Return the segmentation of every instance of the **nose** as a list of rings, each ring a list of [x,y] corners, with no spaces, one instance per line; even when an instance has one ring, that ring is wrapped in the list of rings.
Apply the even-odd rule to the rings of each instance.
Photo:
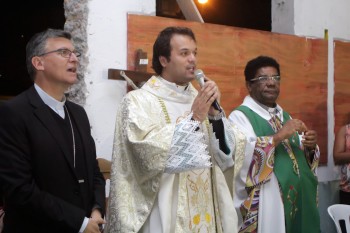
[[[270,85],[268,86],[273,85],[274,85],[278,82],[272,77],[268,77],[267,81],[267,85]]]
[[[79,60],[77,56],[73,51],[70,55],[69,60],[71,62],[78,62]]]
[[[191,62],[195,62],[196,60],[196,54],[195,53],[191,53],[189,57],[189,61]]]

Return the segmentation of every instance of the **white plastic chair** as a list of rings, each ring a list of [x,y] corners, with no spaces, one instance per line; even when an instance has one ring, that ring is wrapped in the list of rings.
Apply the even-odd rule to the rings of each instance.
[[[346,233],[350,233],[350,205],[340,204],[336,204],[329,206],[327,209],[330,216],[333,220],[336,226],[337,230],[338,233],[342,233],[340,225],[339,220],[343,220],[345,221]]]

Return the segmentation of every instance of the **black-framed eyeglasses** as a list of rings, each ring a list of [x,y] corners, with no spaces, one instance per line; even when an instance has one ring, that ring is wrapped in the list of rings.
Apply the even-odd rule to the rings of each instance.
[[[279,83],[281,79],[280,75],[275,75],[271,76],[265,75],[261,75],[261,76],[251,79],[250,82],[252,82],[257,81],[261,83],[265,83],[269,80],[275,81],[275,82]]]
[[[63,57],[66,58],[70,58],[72,53],[74,53],[76,57],[80,57],[81,55],[81,53],[77,51],[72,51],[68,49],[58,49],[53,51],[47,52],[36,56],[42,56],[52,53],[57,53]]]

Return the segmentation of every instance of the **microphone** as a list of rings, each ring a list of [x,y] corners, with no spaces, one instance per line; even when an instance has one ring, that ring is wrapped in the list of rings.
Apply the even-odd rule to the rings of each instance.
[[[197,81],[201,87],[203,87],[205,82],[204,77],[205,77],[204,72],[200,69],[196,69],[198,70],[195,70],[194,74]],[[218,100],[214,100],[214,102],[212,104],[213,107],[217,110],[221,112],[222,112],[222,110],[220,106],[217,101]]]

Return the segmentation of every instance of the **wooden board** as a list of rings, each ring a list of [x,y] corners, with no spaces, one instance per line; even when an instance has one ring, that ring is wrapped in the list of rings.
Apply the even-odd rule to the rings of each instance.
[[[334,130],[336,134],[341,126],[350,123],[350,42],[334,41],[334,80],[335,84],[334,89],[334,102],[335,124]]]
[[[278,103],[295,118],[302,119],[310,129],[318,130],[318,143],[321,149],[321,163],[325,164],[327,160],[327,41],[320,39],[314,39],[241,28],[211,24],[205,24],[174,19],[150,16],[128,14],[128,55],[127,62],[129,70],[134,70],[136,52],[139,48],[147,52],[149,61],[146,72],[153,72],[151,67],[152,51],[153,44],[159,32],[167,26],[185,26],[191,28],[196,35],[198,50],[198,58],[197,67],[203,70],[207,76],[216,81],[222,93],[221,104],[227,115],[236,107],[241,104],[243,99],[247,94],[243,72],[246,64],[249,60],[260,55],[266,55],[274,57],[281,65],[281,92]]]

